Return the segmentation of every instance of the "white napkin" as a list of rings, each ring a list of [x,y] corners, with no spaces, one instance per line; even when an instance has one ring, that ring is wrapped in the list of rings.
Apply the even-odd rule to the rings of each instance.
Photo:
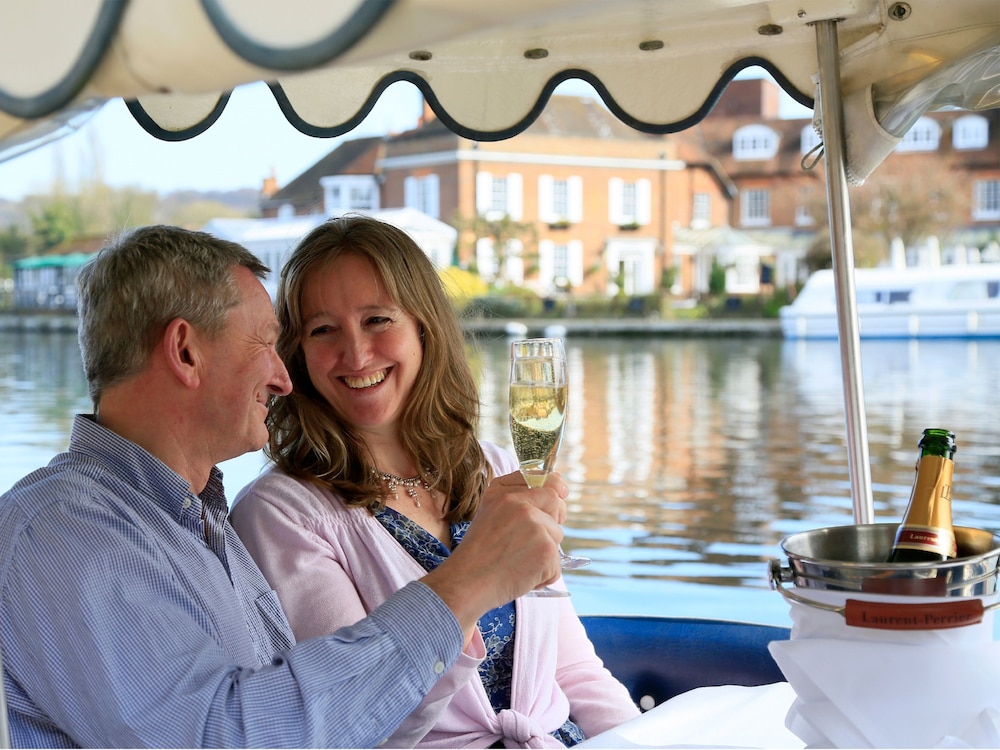
[[[796,696],[788,684],[784,682],[753,687],[725,686],[697,688],[674,697],[632,720],[580,743],[577,748],[657,748],[678,747],[803,748],[803,742],[784,726],[783,720]]]
[[[892,631],[847,626],[842,615],[794,603],[791,640],[771,642],[769,649],[797,696],[786,718],[786,726],[809,747],[863,748],[1000,747],[1000,643],[992,641],[992,612],[988,612],[981,624],[927,631]],[[808,598],[842,604],[848,595],[838,592],[808,591]],[[893,597],[850,594],[850,598],[882,601],[901,599],[904,603],[941,602],[913,597]]]

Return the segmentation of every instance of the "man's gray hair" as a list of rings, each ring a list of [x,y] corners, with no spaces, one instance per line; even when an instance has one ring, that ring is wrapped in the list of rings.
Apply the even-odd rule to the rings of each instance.
[[[143,227],[122,235],[102,249],[82,270],[78,278],[79,339],[90,395],[96,411],[103,391],[133,376],[143,369],[154,346],[172,319],[182,318],[209,335],[217,334],[225,324],[228,310],[240,302],[234,271],[242,265],[263,280],[269,270],[246,248],[207,233],[159,225]]]

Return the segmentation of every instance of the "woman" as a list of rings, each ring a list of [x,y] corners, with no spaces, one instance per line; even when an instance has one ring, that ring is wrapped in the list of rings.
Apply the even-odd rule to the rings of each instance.
[[[297,247],[282,272],[276,310],[282,329],[277,346],[295,386],[291,395],[274,401],[270,413],[271,436],[267,452],[277,466],[240,492],[232,514],[233,523],[277,593],[298,639],[324,634],[365,617],[395,591],[440,563],[461,540],[488,483],[500,475],[517,475],[513,454],[476,439],[478,391],[466,357],[461,329],[430,260],[404,231],[365,216],[335,218],[311,232]],[[624,687],[603,667],[569,601],[527,597],[487,613],[462,656],[389,742],[428,746],[571,745],[639,714]]]

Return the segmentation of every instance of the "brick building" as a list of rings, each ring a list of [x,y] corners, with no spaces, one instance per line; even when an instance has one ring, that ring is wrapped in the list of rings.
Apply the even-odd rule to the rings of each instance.
[[[506,141],[474,142],[450,132],[427,108],[416,127],[404,133],[346,141],[287,185],[267,194],[261,205],[263,217],[370,211],[392,207],[415,208],[460,230],[453,262],[477,270],[486,280],[521,284],[545,296],[568,287],[581,294],[623,293],[642,296],[669,286],[674,295],[690,297],[706,291],[713,262],[727,268],[727,292],[757,294],[762,280],[781,285],[803,279],[805,254],[824,220],[822,160],[810,155],[819,142],[809,119],[782,119],[779,114],[779,89],[767,78],[732,81],[707,118],[681,133],[658,136],[637,132],[618,120],[597,99],[554,95],[532,126]],[[923,174],[950,169],[961,173],[970,187],[962,230],[968,238],[996,238],[1000,224],[1000,110],[979,113],[937,112],[920,119],[890,159],[921,159]],[[485,233],[471,231],[476,217],[531,226],[499,250]],[[803,169],[803,159],[819,162],[810,170]]]

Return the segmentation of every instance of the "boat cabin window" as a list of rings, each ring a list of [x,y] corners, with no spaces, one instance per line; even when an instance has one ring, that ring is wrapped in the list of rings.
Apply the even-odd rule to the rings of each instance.
[[[954,300],[975,300],[993,298],[997,296],[998,287],[1000,283],[995,281],[991,282],[984,280],[970,280],[957,282],[948,293],[948,298]]]
[[[856,296],[858,304],[893,304],[910,302],[911,290],[889,290],[857,289]]]

